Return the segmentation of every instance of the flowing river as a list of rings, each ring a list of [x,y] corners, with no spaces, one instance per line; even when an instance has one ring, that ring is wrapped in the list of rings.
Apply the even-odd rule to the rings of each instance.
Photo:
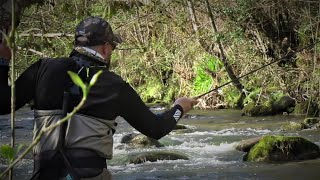
[[[233,147],[236,143],[244,139],[261,136],[269,134],[299,136],[304,137],[320,146],[320,130],[313,129],[291,132],[285,132],[280,130],[280,126],[286,122],[291,121],[300,122],[305,118],[302,116],[284,115],[263,117],[252,117],[240,116],[241,112],[236,110],[217,110],[211,111],[195,110],[190,113],[178,123],[185,125],[191,130],[187,133],[177,133],[173,132],[159,140],[166,147],[126,150],[121,150],[114,148],[114,158],[108,162],[108,168],[113,175],[113,179],[118,180],[129,180],[142,179],[149,180],[178,179],[183,180],[188,179],[192,180],[203,179],[260,179],[267,180],[271,179],[290,180],[311,180],[320,178],[320,159],[296,162],[284,163],[265,163],[247,162],[241,161],[244,153],[236,150]],[[188,156],[189,160],[166,160],[154,162],[147,162],[140,164],[128,164],[126,160],[129,154],[142,152],[157,150],[180,152]],[[30,144],[32,136],[32,118],[33,112],[26,108],[17,111],[16,130],[16,144]],[[17,165],[14,172],[14,179],[27,179],[31,176],[33,165],[31,155],[29,155]],[[10,143],[10,127],[9,116],[0,116],[0,144]],[[122,119],[119,119],[117,132],[114,136],[115,143],[113,147],[119,147],[121,138],[125,135],[136,131]],[[4,162],[0,160],[0,172],[5,167]]]

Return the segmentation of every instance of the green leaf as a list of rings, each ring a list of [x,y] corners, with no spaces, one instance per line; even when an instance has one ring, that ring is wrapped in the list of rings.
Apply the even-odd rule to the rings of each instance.
[[[85,91],[83,90],[87,87],[86,86],[82,80],[79,76],[77,76],[79,75],[71,71],[68,71],[68,73],[72,80],[77,86],[81,87],[82,91]]]
[[[7,145],[2,145],[0,148],[0,157],[2,157],[10,161],[14,159],[15,152],[13,148],[11,146]]]
[[[99,71],[94,75],[90,81],[89,86],[89,88],[93,86],[96,82],[98,78],[103,72],[101,69],[100,71]]]

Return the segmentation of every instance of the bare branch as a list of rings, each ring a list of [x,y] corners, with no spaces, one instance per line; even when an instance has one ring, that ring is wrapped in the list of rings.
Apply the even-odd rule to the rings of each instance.
[[[47,34],[38,33],[34,34],[30,33],[21,33],[23,34],[19,34],[19,37],[44,37],[49,38],[64,37],[74,37],[74,34],[66,33],[45,33]]]

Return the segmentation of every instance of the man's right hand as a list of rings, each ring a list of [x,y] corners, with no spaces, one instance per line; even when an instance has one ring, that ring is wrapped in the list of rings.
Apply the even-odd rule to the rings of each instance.
[[[193,98],[189,98],[183,97],[182,98],[178,98],[174,103],[174,105],[178,105],[177,104],[181,106],[183,109],[184,114],[192,109],[194,105],[195,105],[199,102],[195,99]]]

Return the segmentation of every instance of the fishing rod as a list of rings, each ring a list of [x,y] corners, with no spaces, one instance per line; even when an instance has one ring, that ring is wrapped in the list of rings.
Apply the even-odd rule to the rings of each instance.
[[[298,49],[295,51],[290,52],[285,56],[281,58],[275,60],[262,66],[247,73],[237,78],[238,80],[243,78],[257,71],[262,69],[275,63],[286,59],[293,56],[295,54],[311,47],[315,45],[320,41],[318,40],[316,40],[316,41],[310,44],[309,45],[302,48]],[[197,99],[198,99],[205,95],[206,95],[212,92],[216,91],[221,88],[233,82],[233,80],[230,81],[213,89],[209,91],[199,95],[195,97],[192,98]]]

